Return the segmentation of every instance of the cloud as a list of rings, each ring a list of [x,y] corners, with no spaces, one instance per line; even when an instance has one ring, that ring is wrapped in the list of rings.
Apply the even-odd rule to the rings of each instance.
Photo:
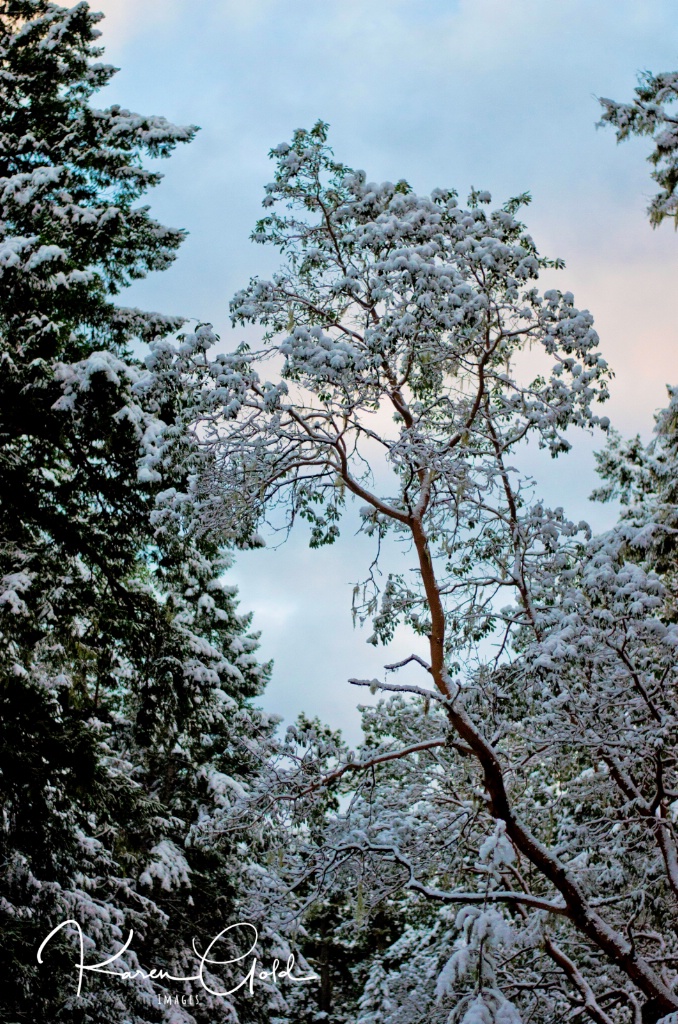
[[[90,0],[91,9],[105,14],[105,20],[98,25],[102,32],[104,45],[114,49],[137,37],[145,35],[148,31],[172,26],[186,7],[185,0]]]
[[[184,20],[195,29],[202,25],[207,32],[213,20],[229,25],[235,29],[250,29],[261,24],[276,5],[277,0],[189,0],[118,0],[90,0],[91,10],[100,11],[105,15],[105,20],[99,28],[103,30],[105,43],[114,47],[124,45],[151,32],[165,32]]]

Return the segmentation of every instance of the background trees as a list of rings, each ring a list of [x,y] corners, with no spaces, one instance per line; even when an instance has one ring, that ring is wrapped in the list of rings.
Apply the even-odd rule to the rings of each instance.
[[[395,945],[372,961],[356,1020],[499,1022],[576,1019],[654,1021],[676,1008],[674,911],[675,887],[675,630],[669,592],[647,548],[655,523],[621,526],[600,538],[540,501],[514,463],[530,436],[556,456],[568,451],[567,427],[609,425],[594,409],[606,396],[608,371],[588,312],[578,310],[570,293],[538,293],[533,283],[546,264],[516,216],[526,196],[488,213],[489,195],[473,191],[465,209],[449,189],[417,197],[406,182],[377,184],[333,159],[321,123],[271,152],[277,167],[253,238],[280,248],[285,264],[270,281],[253,280],[232,302],[234,322],[263,324],[266,346],[229,355],[184,352],[177,367],[195,393],[197,434],[206,459],[195,490],[203,526],[241,542],[266,515],[310,521],[312,545],[334,542],[347,494],[360,498],[362,527],[383,548],[390,535],[409,559],[380,584],[375,562],[354,596],[357,614],[372,617],[375,641],[387,641],[400,620],[427,639],[430,653],[390,668],[425,671],[422,682],[353,681],[393,695],[365,713],[366,743],[357,755],[321,734],[292,732],[258,797],[272,817],[282,804],[299,824],[298,849],[284,864],[296,885],[314,876],[319,893],[360,888],[373,911],[397,894],[410,922]],[[321,832],[306,825],[317,794],[337,785],[346,795],[345,810],[328,816]],[[281,378],[264,382],[256,366],[273,355],[281,360]]]

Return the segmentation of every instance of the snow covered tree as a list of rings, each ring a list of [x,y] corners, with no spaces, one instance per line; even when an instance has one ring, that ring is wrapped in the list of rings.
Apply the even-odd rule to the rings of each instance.
[[[526,195],[489,211],[490,195],[474,190],[464,208],[449,188],[417,196],[406,182],[378,184],[335,160],[327,145],[327,126],[320,123],[271,151],[277,167],[253,238],[280,249],[285,262],[272,280],[254,280],[232,300],[233,321],[264,326],[264,346],[211,356],[204,346],[185,347],[174,368],[193,389],[195,435],[206,459],[191,492],[204,529],[242,543],[268,516],[276,529],[306,519],[314,546],[336,542],[347,497],[359,499],[361,529],[377,543],[377,559],[354,592],[354,612],[373,623],[372,642],[388,643],[398,622],[406,622],[428,645],[389,670],[423,673],[427,681],[352,680],[386,695],[375,708],[364,709],[366,742],[357,754],[320,730],[291,730],[255,797],[270,819],[284,813],[291,830],[283,872],[296,893],[314,878],[317,898],[361,888],[367,916],[397,898],[408,924],[396,943],[376,957],[353,1019],[364,1024],[439,1020],[467,1024],[576,1021],[585,1015],[599,1024],[654,1022],[678,1009],[676,778],[676,625],[665,581],[650,558],[636,558],[655,527],[623,525],[600,538],[535,497],[533,483],[518,470],[522,446],[530,439],[557,457],[569,450],[569,428],[609,427],[594,405],[607,397],[608,372],[589,313],[576,308],[572,294],[534,286],[545,261],[517,217]],[[324,826],[311,827],[329,791],[346,795],[339,811],[324,810]],[[281,374],[270,382],[260,377],[259,366],[269,359]],[[397,549],[397,566],[382,578],[376,569]]]
[[[179,520],[164,521],[157,495],[185,487],[186,466],[179,468],[175,454],[190,456],[191,439],[181,437],[180,395],[156,394],[152,375],[134,353],[153,341],[159,360],[164,336],[181,328],[182,319],[115,305],[115,296],[130,281],[169,266],[185,233],[159,225],[139,200],[162,176],[143,166],[143,156],[164,157],[196,131],[116,107],[97,109],[89,101],[116,71],[99,61],[97,16],[84,1],[67,8],[42,0],[0,0],[0,645],[0,734],[2,974],[1,1017],[8,1021],[130,1022],[236,1020],[232,999],[210,998],[197,1010],[160,1006],[156,997],[172,987],[141,979],[125,982],[94,975],[76,999],[77,930],[59,933],[37,964],[37,947],[53,927],[70,918],[82,926],[88,962],[119,950],[131,927],[137,936],[119,968],[160,967],[191,975],[191,939],[204,947],[232,918],[236,897],[264,839],[251,830],[230,838],[211,827],[256,764],[272,724],[249,705],[266,681],[267,667],[258,665],[248,617],[237,614],[234,590],[222,581],[230,559],[220,545],[188,535]],[[267,1020],[278,998],[271,987],[240,1010],[239,1020]]]
[[[600,124],[609,124],[616,128],[617,140],[622,141],[633,135],[652,136],[655,146],[648,159],[653,166],[652,178],[659,187],[659,192],[653,198],[648,209],[651,223],[656,227],[666,218],[672,218],[678,227],[678,113],[672,108],[678,97],[678,72],[667,72],[654,75],[646,71],[639,76],[635,99],[631,104],[621,103],[605,98],[600,101],[605,111]]]

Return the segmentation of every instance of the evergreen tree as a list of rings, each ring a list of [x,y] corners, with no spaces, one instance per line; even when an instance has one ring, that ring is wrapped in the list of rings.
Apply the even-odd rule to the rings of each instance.
[[[178,395],[157,397],[134,351],[181,328],[182,319],[116,306],[115,295],[133,280],[170,265],[185,233],[159,225],[139,200],[162,176],[143,167],[142,156],[164,157],[197,131],[113,106],[103,111],[89,105],[93,93],[107,84],[116,70],[99,62],[97,16],[82,2],[68,9],[43,0],[0,0],[0,614],[0,793],[4,812],[0,840],[2,932],[0,1015],[4,1021],[175,1021],[235,1019],[231,1000],[205,997],[198,1008],[159,1005],[158,993],[182,993],[181,987],[87,975],[81,996],[76,996],[77,927],[59,931],[37,964],[36,950],[53,927],[70,918],[83,928],[88,963],[118,951],[132,927],[136,940],[115,967],[164,967],[184,977],[196,969],[187,956],[194,936],[200,949],[230,921],[257,835],[218,836],[216,820],[252,769],[271,725],[249,705],[264,683],[268,670],[257,663],[248,617],[238,616],[233,589],[222,583],[229,557],[218,546],[187,534],[179,521],[157,515],[157,495],[184,487],[166,442],[182,442]],[[241,1020],[269,1019],[271,986],[239,1010]]]
[[[645,72],[639,75],[633,103],[623,103],[604,98],[600,101],[604,112],[600,124],[615,127],[618,143],[635,135],[653,138],[654,147],[648,158],[653,168],[651,178],[660,189],[650,202],[648,212],[651,224],[656,227],[667,218],[672,218],[678,227],[678,123],[674,107],[678,97],[678,71],[655,74]]]

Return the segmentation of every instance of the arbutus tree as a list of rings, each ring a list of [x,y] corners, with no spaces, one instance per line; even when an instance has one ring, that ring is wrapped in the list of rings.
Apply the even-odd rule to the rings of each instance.
[[[210,331],[201,332],[159,371],[193,388],[193,423],[204,457],[191,495],[203,529],[246,544],[266,516],[310,522],[312,546],[334,542],[347,494],[360,501],[361,529],[380,544],[390,534],[411,557],[407,571],[389,574],[380,591],[374,571],[355,595],[359,615],[372,617],[375,641],[388,642],[400,621],[425,638],[429,652],[388,668],[421,667],[430,684],[352,680],[387,697],[364,712],[366,741],[358,756],[314,726],[291,729],[256,796],[264,812],[292,826],[283,868],[301,911],[320,893],[359,885],[368,912],[398,898],[411,917],[399,941],[372,963],[352,1018],[361,1022],[439,1020],[509,1024],[522,1020],[655,1021],[678,1008],[675,986],[678,861],[672,811],[675,798],[675,626],[665,614],[665,584],[641,555],[648,527],[616,529],[599,539],[534,497],[529,482],[512,464],[530,439],[557,456],[569,449],[567,429],[609,425],[594,409],[607,396],[608,372],[589,313],[576,308],[571,294],[534,287],[545,261],[517,217],[526,195],[490,212],[488,193],[473,191],[465,208],[450,189],[418,197],[405,182],[377,184],[333,159],[323,122],[271,151],[277,167],[254,238],[281,250],[285,263],[271,281],[254,280],[232,300],[233,321],[265,327],[264,348],[210,356]],[[318,824],[317,798],[343,788],[349,803]],[[257,367],[271,357],[282,361],[278,380],[262,380]]]

